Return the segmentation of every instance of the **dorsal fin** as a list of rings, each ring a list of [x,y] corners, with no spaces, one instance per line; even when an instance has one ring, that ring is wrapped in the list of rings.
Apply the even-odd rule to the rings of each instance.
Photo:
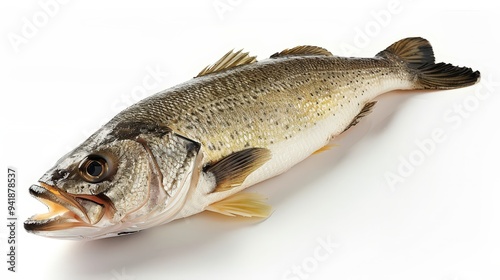
[[[243,53],[242,50],[236,51],[232,50],[227,53],[215,63],[204,68],[197,76],[198,77],[212,73],[218,72],[223,70],[242,65],[249,64],[257,62],[256,57],[254,56],[250,56],[248,52]]]
[[[275,58],[285,56],[291,56],[312,55],[316,55],[333,56],[333,54],[327,50],[321,47],[306,45],[302,46],[298,46],[290,49],[286,49],[280,52],[274,54],[269,58]]]

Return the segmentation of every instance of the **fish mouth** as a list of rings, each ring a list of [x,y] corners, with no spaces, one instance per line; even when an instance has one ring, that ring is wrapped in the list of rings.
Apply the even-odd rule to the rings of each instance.
[[[48,213],[38,214],[31,217],[25,221],[24,226],[26,230],[30,232],[62,230],[77,227],[91,227],[95,224],[100,221],[104,214],[105,208],[104,202],[96,197],[85,195],[80,196],[70,194],[57,188],[41,182],[40,185],[32,185],[29,189],[30,194],[48,207]]]

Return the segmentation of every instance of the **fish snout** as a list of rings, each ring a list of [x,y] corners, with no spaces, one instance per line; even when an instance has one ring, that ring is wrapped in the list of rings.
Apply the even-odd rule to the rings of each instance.
[[[65,191],[53,186],[40,182],[40,185],[32,185],[29,189],[30,194],[38,200],[46,205],[49,211],[47,213],[37,214],[31,217],[25,221],[24,226],[27,231],[36,233],[39,232],[62,230],[77,227],[91,227],[95,224],[100,221],[104,214],[104,206],[100,200],[85,196],[81,196],[70,194]]]

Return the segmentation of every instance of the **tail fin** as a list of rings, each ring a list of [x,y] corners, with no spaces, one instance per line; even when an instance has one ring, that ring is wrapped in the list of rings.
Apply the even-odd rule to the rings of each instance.
[[[410,72],[416,75],[415,89],[451,89],[469,86],[474,84],[479,81],[480,77],[479,71],[474,71],[470,68],[466,67],[459,67],[444,63],[435,63],[434,53],[430,44],[427,40],[419,37],[411,37],[399,41],[393,44],[375,56],[391,59],[401,60],[406,63]]]

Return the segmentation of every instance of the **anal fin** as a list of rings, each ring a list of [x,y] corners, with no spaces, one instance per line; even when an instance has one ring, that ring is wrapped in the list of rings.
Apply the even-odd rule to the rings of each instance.
[[[328,144],[320,148],[314,152],[313,151],[312,155],[316,155],[329,150],[338,145],[334,144]]]
[[[206,210],[218,213],[229,216],[256,217],[266,218],[270,215],[271,211],[271,206],[264,202],[265,198],[259,194],[253,193],[240,192],[225,199],[214,203],[208,206]]]
[[[361,119],[366,116],[372,111],[374,106],[377,102],[378,101],[373,101],[365,104],[363,108],[361,110],[346,128],[341,132],[344,132],[353,126],[354,126],[359,123],[360,119]]]
[[[216,181],[216,185],[213,191],[214,192],[226,191],[241,185],[247,177],[249,175],[260,167],[271,158],[271,151],[265,148],[249,148],[231,154],[215,163],[208,165],[204,168],[204,172],[213,174]]]

